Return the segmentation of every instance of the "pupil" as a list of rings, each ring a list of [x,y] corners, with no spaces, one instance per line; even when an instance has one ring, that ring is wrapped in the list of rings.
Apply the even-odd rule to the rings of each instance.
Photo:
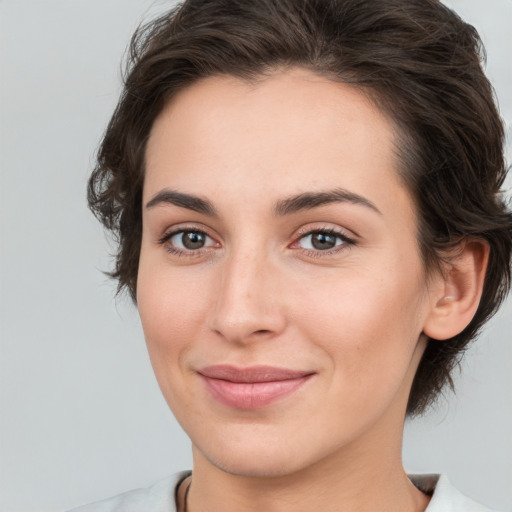
[[[192,232],[187,232],[182,235],[182,242],[184,246],[188,249],[195,249],[202,248],[205,242],[205,238],[202,233]]]
[[[336,246],[336,236],[323,233],[316,233],[312,235],[312,244],[315,249],[324,250],[330,249]]]

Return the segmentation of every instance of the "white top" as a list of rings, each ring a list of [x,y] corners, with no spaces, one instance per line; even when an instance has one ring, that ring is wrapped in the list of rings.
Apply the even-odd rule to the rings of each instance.
[[[74,509],[70,512],[177,512],[175,498],[177,487],[182,480],[191,474],[190,471],[185,471],[160,481],[146,488],[132,490],[110,498]],[[445,475],[409,475],[412,482],[422,491],[432,495],[431,501],[425,512],[493,512],[492,510],[466,497],[453,487]]]

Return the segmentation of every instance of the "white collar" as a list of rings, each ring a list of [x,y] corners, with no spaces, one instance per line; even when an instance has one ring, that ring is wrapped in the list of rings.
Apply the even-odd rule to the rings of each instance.
[[[419,475],[409,475],[409,478],[416,487],[427,494],[431,494],[432,498],[425,512],[492,512],[492,510],[465,496],[453,486],[445,475],[431,474],[423,474]]]

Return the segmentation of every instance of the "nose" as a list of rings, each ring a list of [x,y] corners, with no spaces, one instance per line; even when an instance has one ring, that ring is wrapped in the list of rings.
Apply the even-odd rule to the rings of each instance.
[[[219,285],[210,323],[211,328],[219,335],[230,342],[245,344],[253,341],[275,337],[285,329],[286,319],[283,306],[284,290],[280,289],[280,278],[278,270],[260,255],[252,254],[232,254],[223,264],[222,270],[219,274]]]

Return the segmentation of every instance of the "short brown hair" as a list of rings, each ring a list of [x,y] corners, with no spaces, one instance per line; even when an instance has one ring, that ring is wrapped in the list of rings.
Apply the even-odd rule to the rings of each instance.
[[[490,85],[482,70],[483,48],[476,30],[437,0],[186,0],[181,5],[137,30],[131,42],[122,95],[104,136],[88,189],[89,206],[102,223],[117,236],[119,244],[113,277],[118,279],[118,291],[127,288],[134,302],[142,231],[142,195],[145,148],[154,119],[176,92],[200,79],[216,75],[229,75],[250,80],[284,67],[301,66],[336,81],[350,83],[366,92],[399,128],[398,152],[401,164],[400,173],[416,204],[419,219],[418,238],[426,270],[441,262],[443,251],[467,237],[485,239],[490,247],[490,257],[481,303],[471,323],[458,335],[441,343],[430,339],[416,375],[408,405],[408,414],[422,413],[447,383],[453,386],[450,374],[468,343],[502,303],[511,285],[512,215],[500,193],[507,171],[503,154],[504,131]]]

